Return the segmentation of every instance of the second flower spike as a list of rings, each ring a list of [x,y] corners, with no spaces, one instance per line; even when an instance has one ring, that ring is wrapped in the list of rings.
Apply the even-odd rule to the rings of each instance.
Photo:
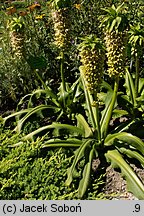
[[[95,36],[94,35],[90,35],[90,36],[84,38],[82,43],[79,46],[80,54],[82,65],[84,68],[83,73],[84,79],[86,83],[87,90],[89,90],[91,94],[97,93],[99,90],[100,84],[102,80],[103,72],[104,59],[105,55],[105,51],[104,46],[101,40]]]

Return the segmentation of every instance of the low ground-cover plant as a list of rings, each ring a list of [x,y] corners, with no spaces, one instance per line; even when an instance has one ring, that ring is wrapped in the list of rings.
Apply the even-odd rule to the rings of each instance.
[[[13,135],[10,130],[1,132],[1,138],[2,142],[0,148],[0,156],[1,160],[0,165],[0,199],[17,199],[23,199],[27,200],[32,199],[45,199],[49,200],[62,199],[78,199],[77,194],[77,181],[72,186],[68,188],[65,186],[66,172],[65,172],[67,168],[71,162],[72,156],[72,149],[68,150],[62,149],[58,149],[47,151],[40,149],[40,143],[43,141],[39,139],[35,142],[27,142],[20,146],[12,149],[10,145],[19,139],[17,135]],[[88,193],[85,197],[85,199],[105,199],[104,194],[99,192],[99,188],[103,185],[102,175],[98,182],[92,176],[92,186]],[[79,172],[81,172],[81,168],[79,168]]]

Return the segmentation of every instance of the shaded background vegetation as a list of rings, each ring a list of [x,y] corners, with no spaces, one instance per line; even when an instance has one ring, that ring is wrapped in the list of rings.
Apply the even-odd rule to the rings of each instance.
[[[59,69],[60,63],[58,59],[59,53],[58,49],[54,44],[54,34],[52,21],[50,11],[49,1],[37,1],[41,4],[41,8],[36,10],[32,13],[29,13],[22,17],[25,23],[24,38],[25,36],[24,45],[24,54],[22,59],[15,58],[12,54],[12,49],[9,36],[8,24],[12,19],[14,17],[19,17],[21,12],[28,12],[28,7],[35,1],[1,1],[0,10],[1,15],[0,22],[0,66],[1,92],[0,96],[1,112],[13,109],[22,96],[33,91],[34,89],[41,88],[41,83],[30,64],[30,61],[34,60],[36,65],[40,59],[37,58],[43,58],[43,64],[39,70],[41,76],[45,83],[56,88],[60,82],[60,78]],[[120,3],[125,2],[130,10],[128,15],[132,25],[138,21],[140,24],[144,23],[143,10],[144,10],[143,1],[137,1],[131,0],[127,1],[119,0],[106,0],[102,1],[98,0],[90,1],[85,0],[83,1],[78,1],[74,0],[72,6],[70,17],[71,25],[71,45],[67,53],[67,57],[65,63],[65,73],[67,81],[72,83],[75,81],[79,74],[78,68],[80,64],[78,55],[77,46],[80,42],[82,37],[94,33],[101,37],[103,37],[101,30],[99,28],[100,21],[98,18],[103,12],[102,8],[110,6],[114,3],[116,5]],[[17,7],[17,12],[9,15],[7,8],[11,7],[12,6]],[[143,55],[141,58],[141,74],[143,77]],[[127,62],[129,66],[131,57],[130,56]],[[38,17],[42,14],[44,14],[43,18]]]

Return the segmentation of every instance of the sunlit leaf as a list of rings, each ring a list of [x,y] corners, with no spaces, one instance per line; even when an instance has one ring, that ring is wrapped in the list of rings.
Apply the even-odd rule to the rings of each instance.
[[[78,127],[82,128],[83,130],[84,128],[85,134],[85,138],[88,137],[92,136],[93,134],[89,126],[84,117],[80,114],[79,113],[76,117],[78,122]]]
[[[3,118],[3,124],[5,124],[8,119],[18,116],[20,116],[31,111],[32,110],[30,107],[29,109],[25,109],[11,114],[8,116]]]
[[[22,127],[25,122],[28,118],[34,114],[39,112],[45,109],[56,109],[58,108],[53,106],[47,105],[40,105],[34,108],[30,108],[29,111],[30,112],[27,112],[25,116],[17,122],[17,125],[15,129],[13,129],[19,133],[20,133]]]
[[[129,72],[127,68],[126,70],[126,77],[125,82],[126,80],[125,84],[127,92],[127,94],[130,98],[130,99],[135,107],[136,103],[136,97],[134,83],[132,77]]]
[[[119,140],[124,142],[125,143],[130,145],[131,146],[132,146],[138,150],[144,155],[144,142],[142,140],[135,136],[129,133],[124,132],[120,132],[122,133],[109,134],[106,138],[104,142],[105,147],[106,146],[109,146],[115,144],[116,139],[117,141]]]
[[[57,139],[51,139],[43,143],[41,147],[43,148],[48,147],[71,147],[76,148],[81,147],[79,146],[83,143],[81,142],[83,141],[73,138],[65,140]]]
[[[41,127],[27,135],[23,137],[23,140],[31,139],[36,135],[37,135],[42,132],[47,131],[50,129],[60,129],[58,130],[63,129],[69,130],[69,133],[73,133],[74,132],[78,134],[84,135],[84,131],[79,128],[78,127],[66,124],[55,123],[51,123],[53,124]]]
[[[128,112],[125,110],[114,109],[113,112],[112,117],[115,118],[119,118],[123,116],[128,115]]]
[[[74,171],[75,173],[76,166],[78,162],[84,155],[85,150],[87,147],[88,146],[89,146],[92,141],[91,139],[84,141],[83,143],[76,152],[75,155],[75,157],[71,166],[68,170],[67,173],[68,176],[65,184],[67,185],[65,186],[69,186],[71,183],[73,179]]]
[[[144,186],[140,180],[129,165],[126,162],[122,157],[120,153],[116,150],[111,150],[106,153],[105,156],[109,163],[110,161],[112,166],[112,167],[117,168],[117,167],[120,168],[123,175],[126,179],[127,183],[127,189],[128,191],[133,193],[138,199],[143,200],[144,198]]]
[[[143,167],[144,167],[144,157],[142,155],[135,151],[133,151],[129,149],[124,148],[120,148],[119,151],[127,156],[131,158],[135,158],[136,159],[140,162]]]
[[[87,164],[85,166],[83,171],[82,178],[79,184],[78,193],[78,197],[81,198],[82,198],[86,191],[89,185],[90,181],[91,173],[92,161],[95,153],[94,149],[91,149],[90,153],[89,154],[89,160]]]

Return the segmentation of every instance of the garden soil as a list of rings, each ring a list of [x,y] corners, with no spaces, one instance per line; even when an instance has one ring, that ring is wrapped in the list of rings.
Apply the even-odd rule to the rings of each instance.
[[[109,167],[108,167],[106,171],[106,181],[104,189],[103,188],[105,195],[106,193],[106,197],[112,200],[138,200],[133,194],[127,191],[127,187],[126,182],[122,177],[120,173],[114,170],[113,168]],[[131,164],[131,166],[143,183],[144,183],[144,169],[137,168],[135,165]]]

